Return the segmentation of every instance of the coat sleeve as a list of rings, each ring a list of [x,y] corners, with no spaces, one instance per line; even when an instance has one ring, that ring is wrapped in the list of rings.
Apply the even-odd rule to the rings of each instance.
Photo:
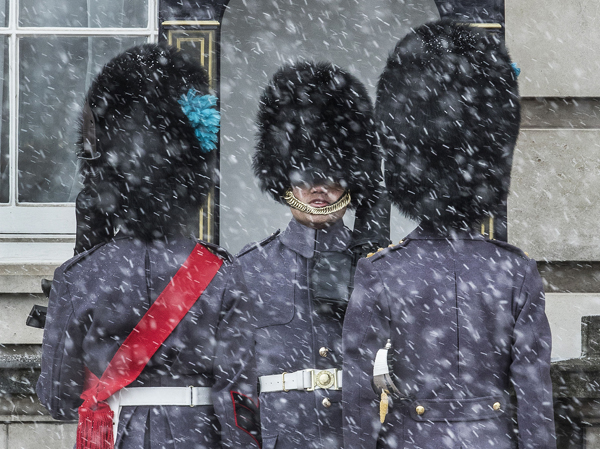
[[[84,376],[84,369],[81,345],[83,338],[83,324],[77,319],[69,290],[69,286],[62,268],[58,268],[55,272],[50,295],[46,323],[43,336],[41,374],[37,383],[36,392],[41,402],[50,412],[55,419],[66,420],[76,420],[78,415],[77,409],[82,402],[80,396],[83,390]]]
[[[254,354],[252,346],[253,341],[249,299],[242,272],[237,261],[229,269],[230,275],[223,292],[221,318],[217,331],[217,347],[214,368],[215,383],[213,387],[213,400],[216,414],[221,424],[222,446],[226,448],[246,448],[259,447],[260,435],[260,424],[258,412],[257,385]]]
[[[528,264],[523,284],[517,298],[517,306],[513,339],[510,373],[517,399],[517,415],[519,435],[519,449],[547,449],[556,448],[553,408],[552,385],[550,375],[551,337],[550,329],[545,312],[545,299],[542,282],[534,260]]]
[[[363,259],[359,262],[355,277],[355,287],[345,317],[343,331],[343,429],[345,449],[375,449],[381,428],[379,417],[379,398],[372,389],[372,376],[375,357],[378,350],[384,347],[390,334],[390,325],[389,310],[383,284],[375,271],[371,262]]]

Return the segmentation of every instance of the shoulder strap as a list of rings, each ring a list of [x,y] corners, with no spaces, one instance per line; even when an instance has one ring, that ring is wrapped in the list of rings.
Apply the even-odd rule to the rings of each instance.
[[[143,370],[150,359],[187,313],[192,306],[210,283],[222,265],[222,260],[198,243],[190,255],[166,287],[122,344],[110,362],[100,379],[82,393],[81,397],[84,401],[83,407],[90,407],[101,401],[104,401],[114,393],[134,381]]]
[[[238,258],[258,248],[261,248],[265,246],[275,239],[280,233],[280,229],[278,229],[268,237],[259,242],[256,242],[245,245],[242,249],[235,257]]]

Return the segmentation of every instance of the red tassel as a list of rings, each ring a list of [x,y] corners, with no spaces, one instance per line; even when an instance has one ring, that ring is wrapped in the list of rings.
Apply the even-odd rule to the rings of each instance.
[[[100,402],[92,409],[81,406],[78,411],[79,413],[79,421],[77,431],[76,449],[114,449],[113,426],[113,422],[114,414],[106,402]]]

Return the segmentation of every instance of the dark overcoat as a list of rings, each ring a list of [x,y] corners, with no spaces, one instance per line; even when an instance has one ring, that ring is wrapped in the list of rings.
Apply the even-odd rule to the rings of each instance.
[[[197,242],[191,239],[180,237],[158,242],[146,243],[129,238],[117,238],[106,244],[100,245],[70,260],[56,270],[51,291],[43,342],[42,371],[37,386],[38,397],[56,419],[75,420],[84,382],[84,366],[100,378],[118,348],[188,257]],[[248,344],[249,312],[243,277],[237,263],[225,262],[205,291],[151,359],[136,381],[129,387],[174,387],[201,386],[212,387],[213,406],[190,406],[124,407],[120,415],[116,448],[171,448],[200,449],[257,447],[252,437],[236,425],[231,390],[247,394],[255,389],[252,354]]]
[[[505,243],[486,240],[480,235],[457,231],[446,234],[418,228],[404,242],[359,262],[355,283],[344,325],[344,449],[399,448],[492,448],[496,449],[555,448],[550,367],[551,335],[544,309],[544,293],[536,263],[518,249]],[[384,347],[390,338],[394,355],[390,363],[402,398],[394,398],[384,424],[380,424],[380,396],[375,394],[371,385],[374,361],[377,350]]]
[[[341,219],[326,230],[315,230],[300,224],[294,218],[282,233],[271,238],[242,250],[239,256],[253,306],[253,314],[256,324],[254,341],[258,376],[290,373],[305,369],[342,368],[342,318],[337,315],[317,313],[312,300],[308,277],[314,263],[315,255],[321,251],[347,252],[351,235]],[[263,449],[338,449],[342,447],[342,429],[341,390],[317,389],[313,391],[266,392],[260,394],[260,405]]]

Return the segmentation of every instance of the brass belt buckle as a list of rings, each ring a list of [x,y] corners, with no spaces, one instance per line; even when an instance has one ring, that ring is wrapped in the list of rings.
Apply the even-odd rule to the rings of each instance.
[[[319,387],[323,389],[328,389],[334,386],[337,390],[337,368],[334,368],[332,371],[326,370],[319,371],[316,375],[315,384]]]

